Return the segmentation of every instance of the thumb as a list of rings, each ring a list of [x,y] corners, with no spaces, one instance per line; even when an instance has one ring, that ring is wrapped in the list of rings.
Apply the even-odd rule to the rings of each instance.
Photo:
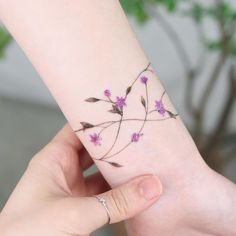
[[[158,200],[162,192],[162,186],[159,180],[156,176],[152,175],[146,175],[133,179],[133,180],[118,187],[105,193],[99,195],[96,197],[105,199],[107,208],[109,212],[110,218],[110,223],[116,223],[125,220],[134,216],[149,207]],[[71,223],[76,222],[76,225],[67,225],[67,227],[73,227],[73,231],[75,230],[77,234],[81,234],[84,235],[89,234],[104,225],[108,223],[109,218],[106,210],[103,204],[99,200],[94,197],[85,197],[81,198],[77,198],[69,199],[70,203],[68,207],[68,212],[74,214],[73,216],[69,215],[68,217],[65,217],[65,210],[64,213],[64,219],[73,219]]]

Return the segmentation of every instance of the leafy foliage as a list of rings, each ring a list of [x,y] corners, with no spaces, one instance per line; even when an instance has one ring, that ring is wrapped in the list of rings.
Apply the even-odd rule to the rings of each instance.
[[[143,23],[147,21],[149,18],[147,11],[145,9],[145,0],[120,0],[121,3],[126,12],[131,15],[134,16],[139,23]]]
[[[210,41],[206,42],[206,47],[211,51],[215,51],[219,50],[223,48],[223,42],[218,40],[208,40]]]
[[[176,13],[181,13],[182,16],[188,17],[193,20],[197,24],[202,24],[206,18],[210,18],[220,24],[223,29],[227,33],[232,34],[232,31],[235,31],[236,25],[236,9],[227,1],[223,0],[218,3],[209,4],[205,4],[199,1],[177,0],[120,0],[121,3],[125,11],[130,15],[134,17],[140,23],[145,23],[150,19],[150,15],[148,11],[148,6],[153,8],[157,7],[161,7],[171,14]],[[208,40],[206,43],[205,41],[206,47],[210,51],[218,51],[223,49],[223,43],[221,39],[216,39],[214,40]],[[230,56],[236,56],[236,43],[234,38],[231,43],[230,49],[231,51]]]
[[[121,3],[128,14],[136,19],[140,23],[144,23],[153,17],[157,22],[172,44],[184,69],[186,79],[186,88],[185,95],[186,107],[194,122],[194,126],[192,134],[199,149],[207,163],[218,171],[222,171],[222,166],[227,163],[220,160],[225,160],[219,151],[219,144],[224,142],[223,134],[226,130],[228,121],[234,105],[235,93],[234,86],[232,86],[235,76],[233,72],[235,71],[235,60],[227,60],[236,57],[236,10],[231,1],[225,0],[202,1],[200,0],[121,0]],[[228,71],[227,81],[229,84],[228,94],[223,107],[228,108],[218,112],[220,116],[211,134],[207,136],[207,142],[204,127],[204,118],[208,109],[208,102],[222,71],[224,68],[226,61],[229,61],[231,65]],[[195,25],[198,32],[198,40],[203,46],[196,64],[191,63],[191,57],[184,43],[176,30],[165,18],[160,8],[164,9],[167,13],[190,19]],[[205,69],[205,63],[209,52],[218,53],[218,58],[208,77],[206,75],[206,85],[201,92],[202,94],[198,103],[193,103],[194,92],[197,87],[196,81]],[[205,31],[205,24],[206,20],[214,24],[218,29],[218,33],[214,38],[209,38],[209,34]],[[141,97],[141,102],[145,108],[145,99]],[[174,114],[167,111],[170,117],[175,118]],[[228,157],[231,161],[232,155]]]
[[[232,56],[236,57],[236,39],[233,39],[231,43],[231,52]]]
[[[0,27],[0,59],[3,58],[5,54],[4,54],[7,47],[10,43],[12,39],[10,35],[4,28]]]
[[[120,0],[121,4],[126,12],[130,15],[134,16],[136,20],[140,23],[144,23],[148,20],[150,19],[148,11],[147,11],[145,6],[148,4],[155,5],[159,4],[164,7],[167,10],[170,12],[174,12],[177,8],[179,2],[184,1],[182,0]]]
[[[197,23],[201,23],[203,19],[206,14],[206,12],[204,8],[201,4],[197,3],[193,3],[195,4],[192,4],[192,6],[190,6],[189,10],[188,10],[185,12],[184,13],[185,16],[189,16],[190,17]]]
[[[222,18],[222,21],[223,19],[225,23],[229,23],[235,21],[236,19],[236,11],[230,4],[226,2],[222,2],[221,4],[217,5],[215,4],[208,8],[206,8],[206,11],[207,15],[213,18],[217,19]]]
[[[154,0],[155,3],[160,4],[166,8],[169,12],[174,12],[177,8],[178,3],[182,0]]]

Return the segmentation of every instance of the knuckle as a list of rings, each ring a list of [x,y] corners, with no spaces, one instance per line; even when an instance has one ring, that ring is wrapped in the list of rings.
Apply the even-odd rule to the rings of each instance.
[[[79,220],[80,222],[81,216],[78,211],[78,209],[74,208],[69,208],[69,210],[67,212],[67,220],[72,227],[73,225],[73,228],[78,225]]]
[[[119,189],[116,189],[112,191],[111,194],[112,207],[114,216],[117,218],[117,217],[122,218],[126,217],[129,213],[129,206],[127,198],[123,190]]]
[[[28,163],[27,168],[28,169],[36,168],[34,167],[37,166],[39,161],[38,154],[36,154],[36,155],[32,157]]]
[[[60,203],[60,209],[61,209],[58,214],[62,216],[64,216],[59,220],[61,220],[59,223],[60,227],[62,227],[68,232],[68,236],[70,234],[83,235],[87,235],[88,233],[87,228],[83,226],[87,224],[86,223],[84,220],[84,217],[82,212],[78,210],[76,199],[72,198],[67,198],[69,199],[63,199]]]

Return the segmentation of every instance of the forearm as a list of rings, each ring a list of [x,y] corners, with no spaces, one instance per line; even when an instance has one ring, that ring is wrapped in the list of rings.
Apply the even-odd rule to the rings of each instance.
[[[97,0],[91,1],[84,0],[68,1],[64,0],[56,1],[33,1],[23,0],[19,2],[11,1],[0,1],[0,13],[5,24],[14,36],[44,80],[72,127],[76,132],[94,159],[101,159],[95,161],[111,185],[116,185],[139,174],[146,173],[158,173],[164,182],[167,172],[178,168],[184,162],[188,162],[199,156],[190,136],[184,127],[179,117],[171,104],[160,83],[155,76],[151,67],[146,67],[149,63],[132,32],[120,6],[118,1]],[[125,98],[125,104],[116,104],[116,96]],[[86,122],[96,127],[86,127],[84,131],[80,122]],[[90,100],[85,101],[90,96],[111,102]],[[111,96],[102,94],[105,89],[111,90]],[[118,110],[111,114],[112,105],[118,106]],[[142,76],[148,77],[148,82],[141,81]],[[194,160],[201,162],[200,157]],[[141,95],[144,99],[141,103]],[[114,166],[108,163],[116,163]],[[94,134],[100,135],[97,138]],[[145,69],[144,73],[140,74]]]
[[[144,54],[130,28],[118,1],[112,0],[53,0],[49,1],[43,0],[30,1],[26,0],[16,1],[10,0],[6,1],[0,0],[0,15],[6,25],[18,42],[42,77],[71,125],[112,187],[138,175],[152,173],[159,176],[164,187],[163,195],[156,205],[147,211],[128,222],[129,231],[137,236],[158,234],[167,236],[172,235],[235,235],[234,229],[229,227],[229,222],[235,222],[235,214],[234,205],[236,193],[234,185],[228,181],[207,168],[196,148],[192,140],[167,96],[163,87],[153,72],[148,60]]]

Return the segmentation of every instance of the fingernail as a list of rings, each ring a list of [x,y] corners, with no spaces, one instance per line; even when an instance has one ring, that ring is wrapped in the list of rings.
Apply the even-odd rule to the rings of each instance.
[[[145,198],[145,199],[149,201],[155,199],[159,197],[161,193],[161,188],[160,181],[154,176],[149,176],[151,177],[146,177],[142,180],[139,182],[138,186],[141,196]]]

